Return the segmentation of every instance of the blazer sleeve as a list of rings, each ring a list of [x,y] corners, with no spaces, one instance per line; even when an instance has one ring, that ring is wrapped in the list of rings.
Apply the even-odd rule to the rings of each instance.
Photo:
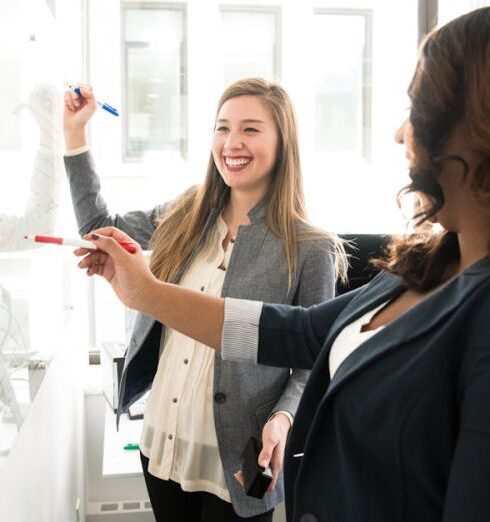
[[[478,521],[488,520],[490,515],[490,496],[489,492],[490,476],[490,326],[488,315],[490,308],[490,297],[484,302],[478,302],[478,310],[471,325],[466,322],[462,326],[463,331],[469,332],[469,341],[464,350],[464,357],[460,376],[461,386],[459,397],[460,401],[460,427],[449,478],[444,509],[443,522]]]
[[[143,249],[148,249],[150,239],[157,225],[159,217],[165,213],[165,206],[160,206],[148,211],[133,211],[123,214],[110,215],[105,201],[101,194],[101,186],[100,179],[96,172],[94,163],[90,152],[85,152],[74,156],[65,156],[64,160],[74,209],[80,235],[84,235],[97,228],[108,226],[113,226],[119,228],[128,234],[140,244]]]
[[[306,308],[298,306],[275,304],[266,304],[261,302],[229,298],[225,298],[224,321],[222,331],[221,352],[223,360],[233,360],[239,362],[251,362],[271,366],[304,369],[311,369],[326,340],[331,327],[344,308],[362,291],[363,286],[334,299]]]
[[[312,243],[301,271],[293,304],[307,307],[333,298],[335,291],[335,271],[333,255],[330,248],[330,242]],[[271,413],[272,415],[280,411],[287,411],[294,417],[306,383],[309,377],[310,371],[305,369],[293,368],[286,386]]]
[[[286,367],[304,369],[312,369],[318,356],[324,345],[333,324],[338,316],[347,305],[362,289],[361,287],[336,298],[307,308],[282,305],[264,304],[262,308],[258,332],[257,363],[272,366]]]

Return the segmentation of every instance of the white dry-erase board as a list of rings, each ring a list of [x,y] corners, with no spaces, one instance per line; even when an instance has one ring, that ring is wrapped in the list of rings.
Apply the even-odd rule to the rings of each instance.
[[[59,189],[62,172],[61,141],[61,125],[62,79],[58,70],[59,66],[54,3],[48,0],[0,0],[0,464],[7,457],[25,418],[45,370],[46,348],[57,337],[47,333],[60,331],[64,323],[60,296],[65,290],[60,260],[54,254],[48,258],[22,238],[27,233],[51,233],[55,226],[59,205]]]
[[[0,167],[1,171],[0,186],[0,251],[23,249],[25,245],[20,239],[25,231],[52,228],[58,205],[61,129],[61,100],[58,52],[55,21],[53,11],[45,0],[1,0],[0,5]]]

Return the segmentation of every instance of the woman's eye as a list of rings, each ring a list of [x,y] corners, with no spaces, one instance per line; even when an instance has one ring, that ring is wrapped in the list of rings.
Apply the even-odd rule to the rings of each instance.
[[[244,131],[248,133],[253,133],[258,132],[258,129],[253,128],[251,127],[247,127],[249,128],[245,128]]]
[[[224,126],[219,126],[215,128],[215,132],[223,132],[228,130],[228,128]]]

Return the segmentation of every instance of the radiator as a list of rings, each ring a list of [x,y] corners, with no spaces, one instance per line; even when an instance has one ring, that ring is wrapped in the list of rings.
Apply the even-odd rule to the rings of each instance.
[[[106,501],[98,502],[89,502],[86,507],[86,522],[154,522],[154,518],[149,500],[143,500]]]

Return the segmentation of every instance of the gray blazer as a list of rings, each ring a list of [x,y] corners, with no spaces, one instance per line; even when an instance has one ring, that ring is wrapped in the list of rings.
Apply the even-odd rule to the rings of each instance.
[[[233,475],[240,467],[240,454],[250,436],[261,437],[261,431],[268,418],[276,411],[285,410],[294,416],[309,373],[304,370],[292,370],[225,361],[216,353],[214,372],[214,416],[218,445],[227,484],[235,511],[242,517],[251,517],[269,510],[283,500],[284,489],[282,477],[278,482],[276,488],[261,500],[246,496]],[[334,295],[334,267],[329,241],[301,242],[298,247],[298,267],[291,287],[288,292],[287,267],[281,240],[269,231],[265,218],[266,203],[262,201],[249,212],[250,225],[239,227],[222,289],[222,296],[305,306],[324,301]],[[80,235],[97,228],[110,225],[123,229],[146,249],[160,217],[165,213],[167,205],[156,207],[150,211],[137,211],[111,216],[100,193],[100,181],[96,172],[89,152],[64,158]],[[157,369],[160,339],[165,327],[150,317],[138,314],[127,351],[120,389],[119,415],[150,388]],[[220,212],[219,207],[211,213],[202,233],[199,248]]]

